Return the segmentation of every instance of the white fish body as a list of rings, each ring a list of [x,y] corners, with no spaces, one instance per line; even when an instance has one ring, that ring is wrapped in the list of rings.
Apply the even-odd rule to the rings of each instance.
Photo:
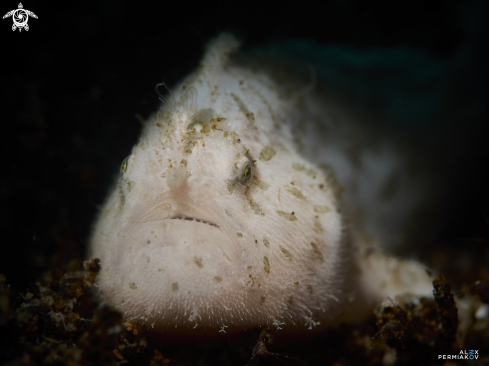
[[[420,294],[430,294],[430,281],[421,264],[386,257],[377,249],[398,246],[409,239],[412,213],[430,194],[422,189],[425,182],[407,169],[408,158],[397,150],[395,141],[374,144],[373,136],[316,90],[314,81],[301,87],[295,79],[273,77],[252,60],[232,58],[239,44],[231,35],[223,34],[211,43],[199,69],[174,89],[179,101],[168,100],[156,117],[146,123],[141,138],[124,164],[116,187],[110,195],[94,227],[91,242],[91,256],[101,259],[101,271],[96,279],[101,301],[118,309],[129,319],[137,319],[162,330],[176,329],[217,332],[273,325],[280,328],[305,329],[360,318],[385,297],[408,291]],[[366,139],[351,139],[359,134]]]

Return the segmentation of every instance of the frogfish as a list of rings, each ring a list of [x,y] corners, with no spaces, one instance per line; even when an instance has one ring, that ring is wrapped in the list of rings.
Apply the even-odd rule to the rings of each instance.
[[[436,183],[437,169],[423,152],[423,139],[404,128],[411,123],[417,123],[396,84],[391,84],[387,98],[399,98],[399,103],[381,104],[374,94],[348,83],[349,70],[355,61],[334,64],[335,52],[307,59],[308,45],[285,44],[240,51],[240,43],[235,36],[225,32],[210,42],[198,68],[171,89],[159,110],[145,122],[140,138],[121,166],[119,175],[95,222],[90,240],[90,255],[101,260],[96,285],[100,301],[120,311],[126,319],[135,319],[159,331],[203,334],[238,331],[258,327],[269,327],[293,331],[305,331],[363,319],[381,300],[401,294],[431,295],[433,279],[422,263],[396,255],[430,237],[438,201],[442,193]],[[363,71],[374,79],[378,62],[374,58]],[[327,69],[320,64],[325,57],[331,61]],[[428,106],[423,115],[431,114]],[[392,123],[393,116],[402,116]]]

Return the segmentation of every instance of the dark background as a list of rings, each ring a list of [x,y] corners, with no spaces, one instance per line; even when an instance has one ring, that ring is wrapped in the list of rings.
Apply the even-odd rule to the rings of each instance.
[[[12,32],[12,18],[0,21],[2,71],[0,85],[2,148],[2,162],[0,186],[0,222],[1,228],[0,273],[5,273],[14,289],[21,290],[48,268],[84,256],[91,223],[121,162],[138,138],[142,120],[155,111],[160,103],[153,87],[164,80],[170,86],[197,66],[205,45],[210,38],[225,30],[233,31],[243,38],[247,46],[288,38],[308,38],[323,44],[343,44],[358,48],[408,46],[426,53],[437,59],[447,60],[462,47],[473,49],[471,62],[466,69],[466,77],[474,81],[476,98],[488,100],[488,1],[380,1],[350,0],[315,2],[295,1],[224,1],[187,3],[170,1],[145,4],[126,1],[73,2],[52,2],[24,0],[24,8],[34,12],[40,19],[29,19],[30,31]],[[464,171],[470,190],[462,203],[452,209],[449,224],[441,239],[456,244],[456,237],[470,237],[477,240],[460,242],[464,250],[476,252],[487,247],[488,225],[482,213],[489,217],[487,181],[484,177],[489,162],[485,135],[479,135],[466,147],[472,151],[468,170]],[[17,1],[0,1],[0,14],[17,8]],[[487,108],[469,112],[482,124],[487,116]]]

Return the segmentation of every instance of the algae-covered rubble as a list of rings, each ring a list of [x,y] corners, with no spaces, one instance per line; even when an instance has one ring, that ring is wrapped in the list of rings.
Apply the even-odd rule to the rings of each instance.
[[[452,364],[484,364],[488,361],[489,317],[487,308],[488,289],[483,285],[479,295],[465,294],[471,301],[458,301],[459,304],[468,304],[469,308],[458,309],[450,285],[442,274],[434,280],[434,297],[421,299],[406,295],[386,300],[378,306],[371,318],[361,324],[353,325],[344,324],[309,339],[282,341],[279,336],[273,342],[273,335],[266,329],[250,330],[226,339],[209,341],[168,342],[145,330],[136,321],[124,321],[121,314],[106,307],[98,307],[91,289],[99,268],[98,259],[84,261],[74,260],[63,268],[55,268],[46,272],[26,289],[18,292],[11,289],[5,275],[0,275],[0,333],[3,345],[8,345],[2,356],[5,366],[42,364],[51,365],[191,365],[212,364],[245,365],[268,364],[311,365],[319,364],[352,365],[362,364],[369,365]],[[438,355],[457,355],[466,350],[477,350],[478,360],[474,361],[440,359]]]

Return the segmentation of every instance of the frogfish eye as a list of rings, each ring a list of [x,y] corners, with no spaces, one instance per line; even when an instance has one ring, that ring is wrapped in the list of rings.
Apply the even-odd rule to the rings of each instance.
[[[123,162],[121,166],[121,170],[123,174],[124,173],[126,172],[128,167],[128,163],[129,157],[127,157]]]
[[[236,175],[237,181],[242,184],[246,183],[252,176],[253,174],[253,166],[250,158],[249,158],[245,155],[240,154],[235,164],[236,169],[235,173]]]
[[[249,179],[251,175],[251,164],[250,166],[249,164],[245,166],[242,173],[242,179],[245,180]]]

